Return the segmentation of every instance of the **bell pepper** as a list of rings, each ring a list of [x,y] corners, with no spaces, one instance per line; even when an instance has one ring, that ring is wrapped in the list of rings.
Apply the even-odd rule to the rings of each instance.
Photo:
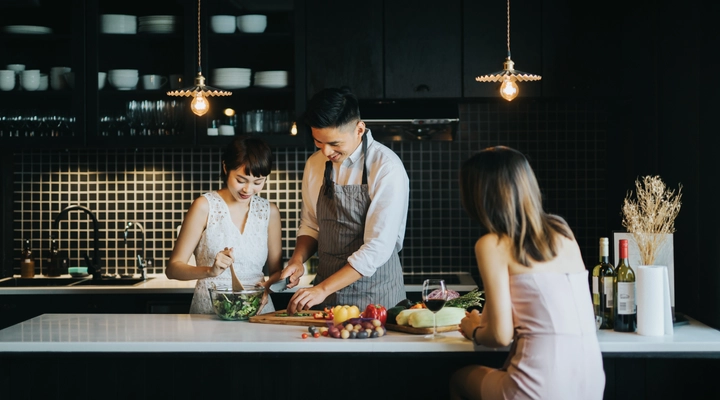
[[[369,304],[363,313],[363,318],[369,318],[378,319],[384,326],[387,319],[387,310],[383,305],[379,304]]]

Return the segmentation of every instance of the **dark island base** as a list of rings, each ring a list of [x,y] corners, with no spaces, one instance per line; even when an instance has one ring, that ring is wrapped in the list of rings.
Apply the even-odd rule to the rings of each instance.
[[[102,353],[80,354],[38,353],[0,353],[0,383],[3,399],[153,399],[194,399],[216,397],[251,399],[317,399],[321,398],[358,399],[446,399],[450,374],[462,366],[479,362],[496,367],[504,362],[507,352],[468,353],[323,353],[319,354],[297,353],[197,353],[185,354],[151,353]],[[716,382],[715,373],[720,367],[720,359],[706,358],[606,358],[604,360],[607,379],[604,399],[699,399],[720,398],[720,385]]]

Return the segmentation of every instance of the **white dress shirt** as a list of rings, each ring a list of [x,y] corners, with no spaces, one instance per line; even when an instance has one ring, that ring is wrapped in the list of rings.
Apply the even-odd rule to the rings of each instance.
[[[372,276],[378,267],[385,263],[393,253],[402,250],[407,218],[409,195],[409,180],[404,166],[398,155],[386,146],[374,140],[369,129],[366,132],[368,142],[367,153],[363,156],[362,143],[341,165],[333,164],[333,179],[336,184],[343,185],[362,184],[363,168],[367,165],[368,190],[371,202],[365,222],[364,244],[348,258],[348,263],[363,276]],[[301,222],[297,236],[306,235],[318,239],[317,202],[324,176],[325,164],[328,159],[318,150],[309,157],[305,165],[302,183],[302,203]]]

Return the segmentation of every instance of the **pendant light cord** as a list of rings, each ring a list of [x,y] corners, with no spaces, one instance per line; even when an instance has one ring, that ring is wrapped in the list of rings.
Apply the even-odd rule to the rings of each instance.
[[[508,23],[507,32],[508,52],[508,58],[510,58],[510,0],[508,0],[507,3],[507,13]]]
[[[198,72],[201,72],[201,0],[198,0],[197,20],[198,36],[197,34],[198,40]]]

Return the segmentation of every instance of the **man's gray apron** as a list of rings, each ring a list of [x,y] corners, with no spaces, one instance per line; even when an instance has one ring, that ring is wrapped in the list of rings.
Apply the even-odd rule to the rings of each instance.
[[[324,181],[317,202],[317,215],[319,227],[318,248],[319,263],[314,284],[321,282],[347,264],[348,257],[362,246],[364,242],[365,221],[370,203],[367,181],[367,165],[363,166],[362,185],[338,185],[334,183],[332,162],[327,160]],[[326,298],[322,306],[347,305],[356,305],[362,309],[369,304],[381,304],[387,308],[393,307],[406,297],[402,273],[402,269],[397,251],[394,251],[388,261],[378,267],[376,272],[371,276],[365,276]],[[367,150],[367,137],[363,136],[363,156]]]

